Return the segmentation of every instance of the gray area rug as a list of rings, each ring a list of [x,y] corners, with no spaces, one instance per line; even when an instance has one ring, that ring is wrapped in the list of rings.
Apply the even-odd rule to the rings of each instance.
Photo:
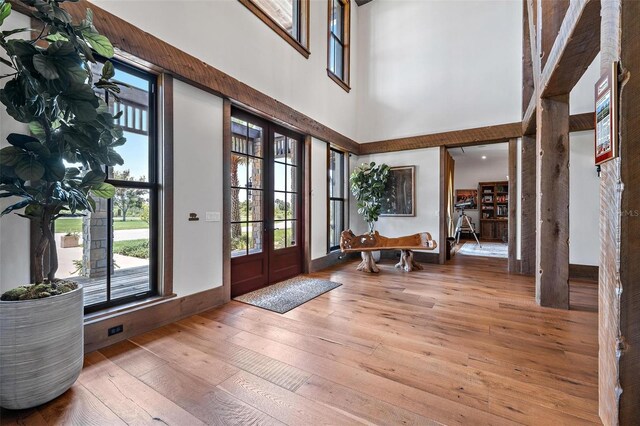
[[[504,258],[508,258],[508,244],[497,242],[481,242],[482,247],[479,247],[476,242],[465,242],[458,251],[458,254],[476,256]]]
[[[298,276],[272,285],[234,298],[234,300],[252,305],[282,314],[318,296],[342,285],[342,284],[322,279],[302,277]]]

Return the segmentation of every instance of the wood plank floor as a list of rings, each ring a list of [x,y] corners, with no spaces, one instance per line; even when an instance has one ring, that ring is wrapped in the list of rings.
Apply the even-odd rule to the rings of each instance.
[[[406,274],[393,268],[393,263],[383,263],[378,276],[356,272],[354,262],[313,275],[344,283],[339,287],[283,315],[235,302],[87,355],[80,379],[64,396],[40,408],[21,412],[2,411],[3,424],[143,424],[162,423],[171,425],[238,424],[336,425],[341,424],[455,424],[476,425],[529,424],[534,425],[598,424],[597,357],[597,286],[593,283],[572,282],[571,312],[542,308],[535,305],[533,278],[506,274],[506,260],[458,256],[448,265],[425,265],[425,270]]]

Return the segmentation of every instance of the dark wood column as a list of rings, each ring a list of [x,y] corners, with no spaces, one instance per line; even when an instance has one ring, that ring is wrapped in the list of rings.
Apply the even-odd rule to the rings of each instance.
[[[536,260],[536,157],[536,139],[535,135],[527,135],[522,137],[521,150],[521,168],[520,172],[521,186],[521,252],[520,273],[526,275],[534,276],[536,268],[535,266]]]
[[[569,94],[549,98],[540,98],[537,105],[536,170],[536,189],[537,195],[536,222],[538,226],[536,234],[536,300],[541,306],[569,309],[569,167]]]
[[[600,417],[604,424],[636,424],[640,410],[640,240],[640,218],[637,213],[640,209],[640,167],[638,161],[640,154],[640,123],[638,119],[640,115],[640,37],[640,2],[631,1],[610,0],[602,3],[601,40],[601,73],[610,72],[613,61],[620,61],[620,90],[618,127],[619,143],[619,157],[602,165],[600,192],[601,196],[600,223],[601,250],[599,280],[599,403]]]

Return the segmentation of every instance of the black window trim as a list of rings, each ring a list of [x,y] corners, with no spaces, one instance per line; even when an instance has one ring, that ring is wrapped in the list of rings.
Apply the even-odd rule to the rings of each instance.
[[[339,149],[333,147],[329,145],[327,152],[327,238],[327,245],[328,253],[338,250],[340,248],[339,241],[336,241],[334,245],[331,245],[331,237],[332,233],[331,228],[331,206],[332,202],[338,202],[341,207],[341,214],[343,227],[346,223],[345,216],[348,199],[347,197],[346,184],[347,177],[346,175],[347,153]],[[343,194],[342,197],[336,197],[332,196],[331,173],[330,175],[331,167],[330,160],[332,151],[340,154],[342,166],[341,168],[342,172],[341,185]]]

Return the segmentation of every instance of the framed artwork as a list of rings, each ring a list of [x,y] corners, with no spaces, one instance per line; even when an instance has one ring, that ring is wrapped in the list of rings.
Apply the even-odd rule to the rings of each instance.
[[[390,172],[385,189],[385,195],[382,200],[381,216],[415,216],[415,166],[404,166],[402,167],[391,167]]]
[[[469,207],[466,207],[467,210],[476,210],[478,202],[478,193],[477,189],[459,189],[455,191],[455,205],[468,202],[470,203]]]
[[[617,102],[618,96],[617,89],[618,85],[617,78],[618,63],[614,62],[610,71],[599,79],[595,86],[595,157],[595,164],[598,165],[612,159],[616,156],[617,142]]]

